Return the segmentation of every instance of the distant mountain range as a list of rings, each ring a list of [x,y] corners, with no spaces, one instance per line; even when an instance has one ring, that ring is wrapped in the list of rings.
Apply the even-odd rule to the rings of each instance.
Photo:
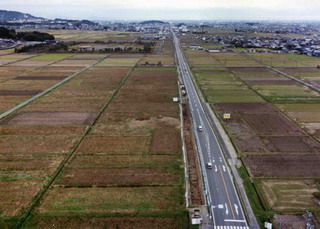
[[[143,25],[148,24],[165,24],[165,22],[164,21],[156,20],[150,20],[146,21],[143,21],[139,23]]]
[[[36,17],[32,15],[15,11],[12,11],[0,10],[0,22],[12,22],[10,21],[19,22],[29,22],[36,21],[47,20],[45,19],[40,17]]]
[[[28,25],[38,26],[38,29],[40,24],[46,28],[54,27],[54,28],[85,29],[91,28],[96,28],[98,25],[98,23],[87,20],[75,20],[56,18],[55,20],[39,17],[37,17],[30,14],[13,11],[0,10],[0,24],[3,26],[17,26],[13,28],[19,28],[19,26]]]

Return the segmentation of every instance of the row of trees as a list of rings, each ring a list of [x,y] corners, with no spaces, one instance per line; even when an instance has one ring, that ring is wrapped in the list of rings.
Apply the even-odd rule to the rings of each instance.
[[[58,43],[58,44],[51,45],[53,44],[44,44],[28,45],[17,48],[15,48],[15,53],[19,53],[34,52],[54,52],[52,53],[59,52],[68,52],[68,45],[67,45],[63,43]]]
[[[4,27],[0,27],[0,38],[6,39],[10,39],[28,41],[38,41],[42,42],[48,40],[53,40],[56,38],[52,35],[47,33],[38,32],[36,31],[30,32],[16,32],[15,30],[11,30]]]

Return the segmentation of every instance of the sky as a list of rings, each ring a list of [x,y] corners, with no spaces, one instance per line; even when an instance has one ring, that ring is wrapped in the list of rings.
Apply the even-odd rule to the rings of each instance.
[[[54,19],[55,18],[81,19],[98,20],[148,20],[152,19],[163,20],[320,20],[320,0],[0,0],[0,9],[18,11],[31,14],[37,16]]]

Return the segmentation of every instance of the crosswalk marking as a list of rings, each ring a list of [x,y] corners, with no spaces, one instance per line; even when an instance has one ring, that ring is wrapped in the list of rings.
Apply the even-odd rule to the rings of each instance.
[[[245,226],[214,226],[214,229],[251,229],[249,227]]]

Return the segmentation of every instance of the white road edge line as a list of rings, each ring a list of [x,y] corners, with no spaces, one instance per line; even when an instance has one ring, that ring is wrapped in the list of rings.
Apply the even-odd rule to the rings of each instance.
[[[225,222],[247,222],[245,220],[241,220],[229,219],[224,219]]]

